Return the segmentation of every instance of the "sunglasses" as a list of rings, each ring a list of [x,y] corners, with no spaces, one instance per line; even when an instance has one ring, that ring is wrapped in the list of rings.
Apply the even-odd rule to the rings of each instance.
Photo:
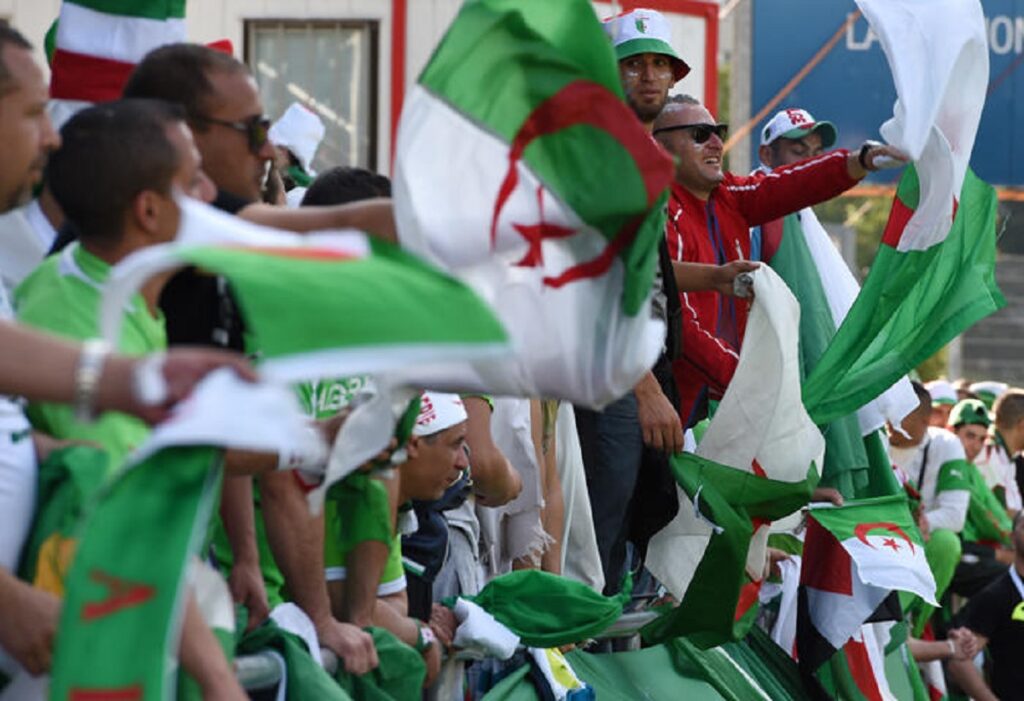
[[[727,140],[728,130],[728,124],[721,123],[717,124],[697,123],[664,127],[654,130],[652,134],[677,130],[691,130],[691,137],[696,144],[702,144],[708,141],[712,134],[717,135],[723,142]]]
[[[241,121],[229,121],[198,115],[193,118],[201,122],[223,126],[238,131],[246,136],[251,153],[258,153],[268,141],[271,121],[267,116],[257,115]]]

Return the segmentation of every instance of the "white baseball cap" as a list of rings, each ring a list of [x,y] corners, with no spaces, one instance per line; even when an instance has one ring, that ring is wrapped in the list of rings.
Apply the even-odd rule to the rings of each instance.
[[[614,16],[603,21],[603,28],[612,41],[617,60],[644,53],[653,53],[666,55],[672,60],[674,77],[677,82],[690,73],[690,67],[676,53],[671,44],[671,30],[667,20],[660,12],[648,9],[637,9]]]
[[[785,109],[776,113],[763,129],[760,142],[762,146],[769,145],[778,138],[799,139],[812,132],[818,132],[822,141],[822,148],[830,148],[837,140],[837,131],[833,124],[826,121],[816,121],[810,113],[802,109]]]
[[[269,139],[275,146],[287,148],[297,157],[307,174],[315,175],[311,165],[317,149],[325,133],[325,126],[318,116],[300,103],[293,102],[281,117],[269,129]]]

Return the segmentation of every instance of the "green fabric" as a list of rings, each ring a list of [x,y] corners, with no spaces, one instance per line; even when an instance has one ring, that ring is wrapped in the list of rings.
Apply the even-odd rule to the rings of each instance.
[[[391,584],[403,578],[405,573],[401,547],[401,534],[396,533],[391,542],[386,563],[380,579],[380,584]]]
[[[855,493],[855,498],[860,499],[899,495],[904,495],[905,491],[896,478],[881,430],[870,433],[864,437],[865,452],[868,458],[869,466],[863,482],[854,485]]]
[[[803,385],[803,399],[809,414],[819,425],[851,413],[874,398],[972,324],[1004,306],[1006,301],[996,285],[994,275],[997,199],[994,190],[968,170],[962,188],[954,222],[945,240],[923,251],[900,252],[891,242],[898,241],[901,219],[916,207],[920,195],[916,172],[912,166],[907,168],[899,183],[886,234],[863,287],[832,343]]]
[[[1012,523],[1003,505],[986,483],[984,478],[974,465],[969,464],[965,470],[968,477],[968,488],[970,492],[970,498],[966,520],[961,535],[965,542],[975,543],[979,542],[996,543],[1009,547],[1013,544],[1010,537],[1012,530]]]
[[[703,648],[742,638],[749,630],[754,616],[736,617],[741,590],[746,581],[745,566],[755,519],[775,520],[796,511],[809,501],[818,477],[815,465],[809,465],[806,479],[795,483],[776,481],[712,462],[690,453],[676,453],[669,462],[677,482],[690,501],[699,495],[700,514],[722,529],[714,531],[679,606],[668,610],[641,630],[646,642],[661,642],[684,634]],[[693,508],[685,504],[680,508]]]
[[[286,173],[298,187],[308,188],[313,182],[314,178],[307,173],[305,171],[300,165],[291,165],[286,169]]]
[[[616,58],[620,60],[639,54],[648,53],[664,54],[680,61],[682,60],[669,44],[659,39],[651,38],[636,38],[620,43],[614,47]]]
[[[970,490],[970,468],[973,466],[965,460],[958,459],[945,462],[940,467],[936,483],[936,494],[946,491]]]
[[[949,416],[948,425],[954,428],[964,425],[978,425],[988,428],[991,424],[991,418],[985,404],[979,400],[971,399],[964,399],[956,404],[951,411]]]
[[[298,384],[295,391],[306,414],[316,419],[323,419],[330,418],[349,405],[354,397],[370,387],[370,377],[365,375],[332,379]]]
[[[215,503],[221,472],[219,450],[189,447],[165,449],[136,466],[119,474],[103,491],[85,526],[67,581],[66,594],[56,638],[50,698],[84,697],[103,689],[107,698],[137,692],[133,697],[146,700],[167,698],[175,680],[178,637],[183,613],[189,560],[197,554]]]
[[[514,155],[564,204],[611,242],[625,267],[623,312],[635,316],[649,295],[657,264],[656,246],[664,235],[665,210],[672,170],[670,161],[654,148],[625,104],[616,58],[588,0],[475,0],[465,3],[421,75],[418,82],[433,96],[512,147]],[[581,96],[572,89],[591,88]]]
[[[270,609],[286,601],[284,576],[277,564],[267,537],[265,520],[262,511],[262,499],[258,480],[253,480],[253,486],[255,539],[260,570],[264,583]],[[229,576],[234,563],[234,553],[219,513],[212,524],[210,547],[216,564],[225,578]]]
[[[370,541],[382,542],[391,545],[395,536],[395,529],[391,518],[387,490],[381,480],[357,471],[329,489],[324,508],[325,518],[324,563],[326,567],[343,567],[353,549],[361,542]]]
[[[905,642],[909,631],[906,621],[900,621],[890,629],[891,644],[886,646],[884,666],[886,678],[890,688],[897,701],[930,701],[926,688],[922,680],[916,663],[913,659]],[[900,640],[899,644],[892,644],[896,639]]]
[[[527,677],[530,671],[530,665],[524,664],[506,677],[493,687],[482,697],[482,701],[537,701],[539,697],[531,681]]]
[[[352,697],[361,701],[414,701],[420,698],[424,681],[426,677],[426,665],[421,655],[412,648],[384,629],[372,627],[366,630],[372,634],[380,665],[375,669],[358,677],[345,673],[340,665],[335,677],[340,687]]]
[[[934,577],[936,584],[935,598],[940,602],[951,581],[962,554],[962,546],[958,535],[948,529],[937,529],[932,531],[925,546],[925,555]],[[935,608],[915,596],[916,600],[906,607],[914,620],[913,637],[920,637]]]
[[[15,291],[15,304],[19,320],[27,325],[47,330],[61,336],[82,340],[99,337],[98,314],[100,299],[100,285],[108,278],[110,266],[86,251],[77,242],[71,244],[63,253],[52,256],[43,262]],[[150,428],[138,418],[117,412],[104,412],[93,422],[77,422],[71,405],[32,402],[28,407],[27,414],[34,427],[59,439],[76,439],[98,443],[108,451],[110,472],[122,465],[125,457],[149,437]],[[150,313],[141,295],[135,295],[125,315],[118,350],[130,355],[140,355],[165,349],[167,345],[163,316],[158,312],[155,316]]]
[[[790,214],[783,219],[783,232],[777,251],[768,263],[788,286],[800,305],[799,361],[801,383],[811,373],[836,334],[836,326],[819,273],[807,244],[798,214]],[[867,480],[863,473],[870,468],[856,412],[852,412],[820,427],[826,443],[820,486],[836,488],[846,498],[855,498],[857,485]]]
[[[557,647],[586,640],[603,631],[621,615],[623,604],[629,600],[631,588],[614,597],[604,597],[583,584],[566,578],[537,570],[519,570],[498,577],[488,582],[477,595],[464,597],[476,603],[519,636],[524,645],[544,648]]]
[[[185,17],[186,0],[68,0],[73,4],[108,14],[123,15],[155,20],[160,20]]]
[[[508,341],[506,332],[489,306],[465,285],[391,244],[367,240],[373,253],[344,255],[332,250],[243,248],[235,246],[201,246],[180,248],[174,254],[182,260],[229,278],[256,345],[267,360],[291,355],[293,364],[304,355],[339,353],[336,363],[339,373],[345,373],[345,357],[365,368],[367,358],[385,349],[437,353],[440,348],[478,348],[482,352],[504,346]],[[345,323],[333,324],[318,323],[324,318],[341,318]]]
[[[37,573],[39,551],[45,541],[56,533],[66,536],[76,536],[82,519],[106,478],[108,457],[105,452],[89,446],[75,446],[54,451],[38,468],[38,488],[35,515],[28,539],[23,550],[19,566],[19,576],[26,581],[34,581]],[[62,570],[64,563],[54,564],[54,571]]]
[[[58,20],[54,20],[45,34],[43,46],[48,66],[52,66],[53,57],[56,49],[56,37],[58,29]]]
[[[351,701],[352,697],[339,686],[310,655],[305,645],[300,638],[280,628],[271,621],[267,621],[243,637],[237,648],[238,655],[255,654],[267,649],[277,651],[284,658],[288,676],[287,680],[286,697],[287,701],[306,701],[312,699],[319,701]]]

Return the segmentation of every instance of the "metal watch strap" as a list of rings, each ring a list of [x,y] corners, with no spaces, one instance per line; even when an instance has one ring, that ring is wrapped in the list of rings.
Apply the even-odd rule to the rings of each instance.
[[[94,417],[95,404],[104,363],[110,352],[110,345],[105,341],[98,339],[91,339],[84,342],[78,357],[74,378],[74,407],[76,419],[83,422],[91,421]]]

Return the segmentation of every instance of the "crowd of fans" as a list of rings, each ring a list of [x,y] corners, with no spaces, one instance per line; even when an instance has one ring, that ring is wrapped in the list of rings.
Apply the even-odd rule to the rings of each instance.
[[[430,698],[460,699],[480,691],[481,664],[466,663],[453,643],[458,622],[444,598],[478,593],[487,581],[510,570],[536,568],[578,580],[600,593],[616,594],[629,572],[640,572],[647,542],[680,508],[667,459],[686,445],[728,385],[737,362],[749,303],[735,279],[770,258],[750,231],[842,192],[864,177],[879,157],[900,157],[882,144],[821,153],[835,142],[835,130],[800,110],[786,110],[771,122],[762,141],[763,171],[743,177],[721,171],[725,129],[697,99],[667,93],[690,69],[668,43],[667,23],[655,12],[642,10],[608,21],[628,104],[649,133],[676,159],[677,169],[661,251],[656,310],[668,323],[663,357],[631,393],[599,412],[554,401],[423,392],[411,433],[375,461],[330,489],[323,515],[310,515],[302,482],[291,469],[312,458],[226,451],[224,487],[204,558],[225,577],[237,608],[239,633],[265,626],[273,610],[291,603],[311,624],[311,656],[327,649],[339,658],[338,678],[365,676],[384,662],[377,652],[396,640],[422,658],[418,680]],[[385,176],[342,164],[316,175],[311,164],[324,128],[313,113],[295,104],[274,124],[265,116],[257,84],[244,63],[215,49],[185,43],[150,52],[129,77],[120,101],[87,107],[54,131],[45,113],[46,85],[25,38],[7,27],[0,29],[0,139],[8,156],[0,167],[0,197],[8,211],[23,204],[34,187],[39,190],[20,228],[8,217],[3,235],[35,236],[50,254],[21,279],[3,278],[20,323],[85,344],[82,351],[5,324],[0,329],[13,350],[0,366],[0,389],[29,398],[0,402],[4,446],[0,455],[0,670],[17,685],[20,674],[39,680],[49,670],[66,561],[40,557],[28,570],[22,554],[36,511],[37,468],[77,444],[103,449],[109,474],[147,437],[151,425],[210,368],[226,363],[250,374],[240,355],[259,352],[226,280],[192,268],[151,280],[128,308],[120,350],[136,357],[184,345],[219,349],[171,351],[159,367],[170,389],[158,408],[124,395],[142,365],[97,347],[99,292],[112,267],[134,252],[175,238],[181,215],[177,197],[191,197],[247,220],[297,232],[350,226],[396,242]],[[911,497],[944,604],[940,613],[909,601],[915,627],[911,650],[919,660],[948,659],[950,678],[977,698],[992,698],[972,658],[988,645],[994,690],[1024,688],[1011,658],[1021,645],[1020,580],[1010,578],[1024,544],[1019,483],[1024,479],[1024,392],[990,384],[938,383],[916,387],[921,406],[890,433],[890,455]],[[210,699],[246,698],[218,643],[190,598],[180,648],[181,665]],[[296,388],[312,424],[330,442],[355,401],[374,390],[373,377],[326,378]],[[642,22],[659,43],[636,43],[630,32]],[[843,494],[824,488],[815,496],[841,503]],[[651,581],[643,594],[665,594]],[[35,378],[25,363],[43,368]]]

